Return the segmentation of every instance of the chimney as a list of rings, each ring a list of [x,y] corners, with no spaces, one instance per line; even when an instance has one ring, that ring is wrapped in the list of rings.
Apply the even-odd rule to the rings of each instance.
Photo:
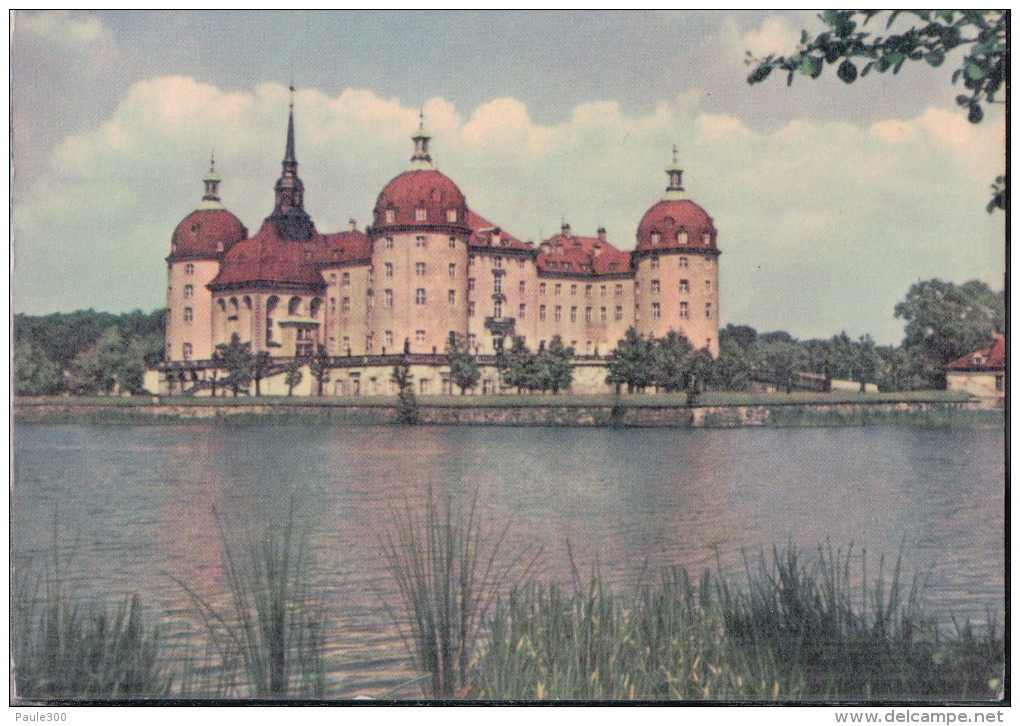
[[[567,237],[571,237],[571,227],[569,223],[564,222],[561,226],[561,232],[562,236]]]
[[[356,230],[356,221],[354,218],[350,218],[348,222],[349,224],[349,231],[351,232],[355,232]]]
[[[601,243],[606,243],[606,229],[603,227],[598,227],[597,234],[598,238]]]

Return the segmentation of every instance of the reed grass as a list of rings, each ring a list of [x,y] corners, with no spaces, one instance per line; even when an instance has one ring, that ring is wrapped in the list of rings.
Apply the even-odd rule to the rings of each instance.
[[[250,540],[243,554],[230,545],[221,519],[217,515],[224,551],[224,571],[231,594],[231,606],[228,612],[219,612],[184,582],[175,578],[192,600],[210,636],[219,657],[220,679],[211,693],[202,694],[202,681],[188,681],[193,695],[212,697],[321,698],[327,693],[325,650],[325,604],[320,594],[315,591],[310,580],[311,558],[307,548],[307,531],[298,533],[295,527],[292,501],[283,527],[269,527],[262,537]],[[222,674],[231,674],[240,666],[243,670],[242,677],[224,679]]]
[[[115,607],[86,600],[65,581],[72,565],[74,548],[64,554],[58,537],[59,517],[55,513],[52,555],[40,570],[31,562],[23,562],[15,571],[12,605],[14,697],[20,699],[58,698],[95,699],[122,699],[162,697],[170,693],[172,682],[161,628],[145,612],[137,594]]]
[[[454,506],[449,495],[438,502],[429,486],[424,515],[414,512],[408,502],[403,509],[391,508],[391,524],[384,529],[381,542],[383,555],[404,606],[402,611],[387,604],[387,608],[400,624],[414,667],[430,676],[421,682],[425,695],[438,698],[464,697],[470,694],[471,683],[469,677],[481,628],[500,590],[511,581],[527,581],[532,574],[540,552],[529,555],[524,551],[501,557],[509,525],[494,533],[489,531],[478,510],[476,494],[467,510]]]

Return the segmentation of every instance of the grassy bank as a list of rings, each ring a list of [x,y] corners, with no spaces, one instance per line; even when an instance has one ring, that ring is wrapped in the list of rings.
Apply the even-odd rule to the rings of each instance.
[[[668,569],[630,588],[615,588],[603,580],[597,563],[582,573],[570,556],[571,583],[540,581],[534,575],[541,552],[507,550],[507,527],[490,528],[473,504],[464,510],[430,497],[422,509],[393,508],[379,546],[399,593],[379,611],[405,635],[410,665],[424,697],[446,699],[563,700],[952,701],[994,700],[1001,691],[1005,660],[1004,636],[993,626],[977,630],[925,609],[920,581],[900,571],[899,564],[824,545],[809,554],[788,548],[748,557],[743,577],[706,572],[695,578],[682,568]],[[178,579],[194,604],[190,625],[146,612],[137,596],[120,605],[83,601],[64,585],[68,564],[58,556],[39,567],[19,562],[13,611],[17,697],[37,700],[163,698],[205,699],[268,698],[346,699],[359,695],[325,674],[338,670],[326,654],[341,651],[343,635],[325,621],[326,603],[310,578],[311,562],[305,541],[288,516],[286,524],[231,547],[224,533],[224,576],[231,597],[215,607]]]

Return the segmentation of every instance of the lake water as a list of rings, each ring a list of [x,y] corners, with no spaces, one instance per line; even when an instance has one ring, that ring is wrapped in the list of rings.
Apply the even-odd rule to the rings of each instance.
[[[597,557],[605,580],[620,588],[669,565],[743,572],[743,553],[791,544],[811,554],[820,543],[866,551],[869,571],[874,574],[880,553],[895,559],[902,547],[904,569],[927,577],[926,602],[933,613],[985,622],[989,613],[1004,622],[1004,435],[997,429],[894,427],[699,430],[463,427],[234,426],[212,425],[138,426],[21,425],[15,429],[13,523],[16,558],[44,558],[52,552],[55,513],[63,544],[73,545],[72,573],[82,594],[114,601],[138,591],[152,609],[178,619],[194,613],[175,576],[216,604],[227,601],[218,513],[230,539],[240,540],[283,518],[292,500],[300,522],[309,527],[317,577],[329,596],[334,631],[330,656],[350,692],[380,693],[407,677],[403,646],[380,600],[393,596],[378,539],[396,505],[421,503],[428,487],[466,505],[475,494],[486,521],[509,525],[512,549],[542,548],[541,577],[564,580],[569,576],[568,542],[579,566],[588,569]]]

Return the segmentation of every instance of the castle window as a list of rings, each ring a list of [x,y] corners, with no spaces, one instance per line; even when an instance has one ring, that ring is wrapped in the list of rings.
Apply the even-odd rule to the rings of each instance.
[[[526,316],[526,304],[522,302],[519,306],[519,318],[523,320]]]
[[[331,285],[335,285],[337,281],[337,277],[336,273],[331,273],[329,276],[329,280]]]
[[[335,336],[330,336],[328,342],[328,350],[331,354],[336,352],[336,340]]]
[[[350,301],[350,297],[342,297],[342,305],[341,309],[344,314],[349,313],[351,308]]]
[[[448,275],[450,279],[456,278],[456,263],[449,263],[448,268]]]
[[[418,222],[425,222],[427,219],[427,209],[419,207],[415,211],[415,220]]]
[[[660,281],[656,279],[651,281],[651,294],[658,294],[660,291]]]
[[[416,236],[416,247],[423,248],[427,247],[427,237],[423,235]]]
[[[1004,391],[1004,375],[995,375],[995,391]]]
[[[389,262],[385,263],[384,274],[386,278],[393,278],[393,264]]]
[[[658,269],[659,265],[659,257],[656,255],[650,258],[650,269]]]
[[[330,314],[333,315],[336,313],[336,298],[331,296],[329,306]]]
[[[615,311],[615,320],[620,321],[623,317],[623,310],[622,306],[616,306]]]
[[[288,307],[288,315],[292,316],[297,315],[300,303],[300,297],[294,296],[289,300]],[[232,298],[231,301],[236,310],[237,302],[235,298]]]
[[[590,307],[586,307],[585,312],[585,322],[589,322],[590,324],[592,317],[592,307],[588,306]]]
[[[194,264],[192,263],[187,263],[185,266],[185,274],[188,275],[193,275],[194,273]]]
[[[592,288],[594,287],[590,284],[587,284],[585,290],[585,296],[590,297],[592,293]]]
[[[680,303],[680,318],[688,318],[688,304],[685,300]]]
[[[575,284],[571,284],[570,289],[570,293],[572,296],[576,295],[577,291],[577,285]]]
[[[689,281],[685,279],[681,279],[679,283],[679,291],[682,293],[689,293]]]
[[[193,355],[193,348],[191,342],[184,342],[182,348],[182,356],[185,361],[191,360]]]
[[[430,380],[426,378],[421,378],[419,382],[420,389],[420,394],[429,394],[429,386]]]
[[[189,307],[185,307],[183,313],[183,321],[186,323],[191,323],[193,320],[193,309]]]
[[[526,265],[526,261],[523,258],[518,260],[520,269],[525,269]]]
[[[477,339],[475,334],[469,334],[467,340],[468,345],[469,349],[473,349],[476,347],[476,343]]]
[[[493,307],[494,312],[493,313],[493,317],[498,318],[502,318],[502,302],[496,301]]]
[[[539,308],[539,320],[544,321],[546,318],[546,306],[544,305],[540,305]]]
[[[184,298],[192,298],[194,293],[194,289],[192,284],[185,284],[184,287]]]
[[[619,297],[620,296],[622,296],[623,292],[623,287],[622,283],[618,283],[615,287],[615,295]]]
[[[520,295],[524,295],[526,291],[526,282],[522,280],[522,281],[519,282],[519,293]]]
[[[447,220],[452,223],[457,221],[457,209],[447,209]],[[451,238],[451,242],[452,242],[454,238]]]
[[[345,286],[349,286],[350,284],[350,273],[345,271],[342,275],[342,285]]]
[[[385,212],[385,220],[387,224],[393,224],[395,220],[395,210],[391,209],[387,209]],[[392,239],[387,241],[392,242]]]
[[[577,309],[576,305],[571,307],[570,317],[570,321],[572,322],[576,322],[577,320]]]
[[[475,278],[469,278],[468,283],[468,291],[472,293],[475,289]]]
[[[705,287],[707,291],[711,291],[712,287],[712,282],[710,279],[706,279],[705,282]]]
[[[366,337],[366,352],[371,354],[373,347],[373,343],[374,337],[372,333],[369,333]],[[357,390],[353,390],[355,396],[359,391]],[[356,382],[360,385],[360,381]]]
[[[688,258],[685,256],[681,256],[679,259],[679,266],[682,268],[687,268],[688,266]]]
[[[393,249],[394,247],[394,239],[391,237],[387,237],[385,241],[385,248],[388,249]]]
[[[468,316],[472,318],[475,314],[475,303],[472,301],[468,303]]]
[[[556,283],[555,286],[555,295],[559,296],[560,295],[562,290],[562,286],[560,283]]]
[[[416,330],[415,337],[415,342],[418,344],[424,344],[426,341],[426,330]]]
[[[606,307],[601,307],[600,310],[600,321],[604,323],[605,322],[607,321],[607,311]]]
[[[600,291],[601,297],[605,297],[607,293],[607,286],[605,285],[601,285]]]
[[[500,255],[493,258],[493,264],[495,268],[502,268],[503,264],[503,259]]]
[[[657,302],[652,302],[652,318],[656,319],[660,318],[660,304]]]
[[[344,350],[349,354],[350,352],[350,340],[349,336],[344,336],[342,340],[342,345]]]
[[[706,305],[706,318],[711,318],[712,314],[711,302],[707,302]]]
[[[416,276],[420,277],[425,276],[426,272],[426,262],[417,262],[415,265],[415,270]]]
[[[558,323],[561,319],[561,315],[562,309],[560,305],[556,305],[554,309],[554,318]]]
[[[426,292],[424,288],[417,288],[415,295],[415,303],[418,305],[426,305]]]
[[[384,292],[384,309],[393,309],[393,289],[385,289]]]
[[[217,300],[217,301],[220,308],[221,312],[225,312],[226,310],[226,304],[225,299],[221,298]],[[268,306],[268,302],[267,305],[267,312],[269,311]]]
[[[448,290],[448,303],[453,306],[456,302],[456,291],[452,289]]]
[[[539,291],[540,295],[545,295],[546,293],[546,284],[547,283],[543,282],[539,284]]]
[[[384,333],[384,342],[387,347],[392,347],[393,343],[393,334],[392,330],[385,330]]]
[[[502,278],[499,276],[495,276],[493,282],[493,288],[494,294],[502,294]]]

